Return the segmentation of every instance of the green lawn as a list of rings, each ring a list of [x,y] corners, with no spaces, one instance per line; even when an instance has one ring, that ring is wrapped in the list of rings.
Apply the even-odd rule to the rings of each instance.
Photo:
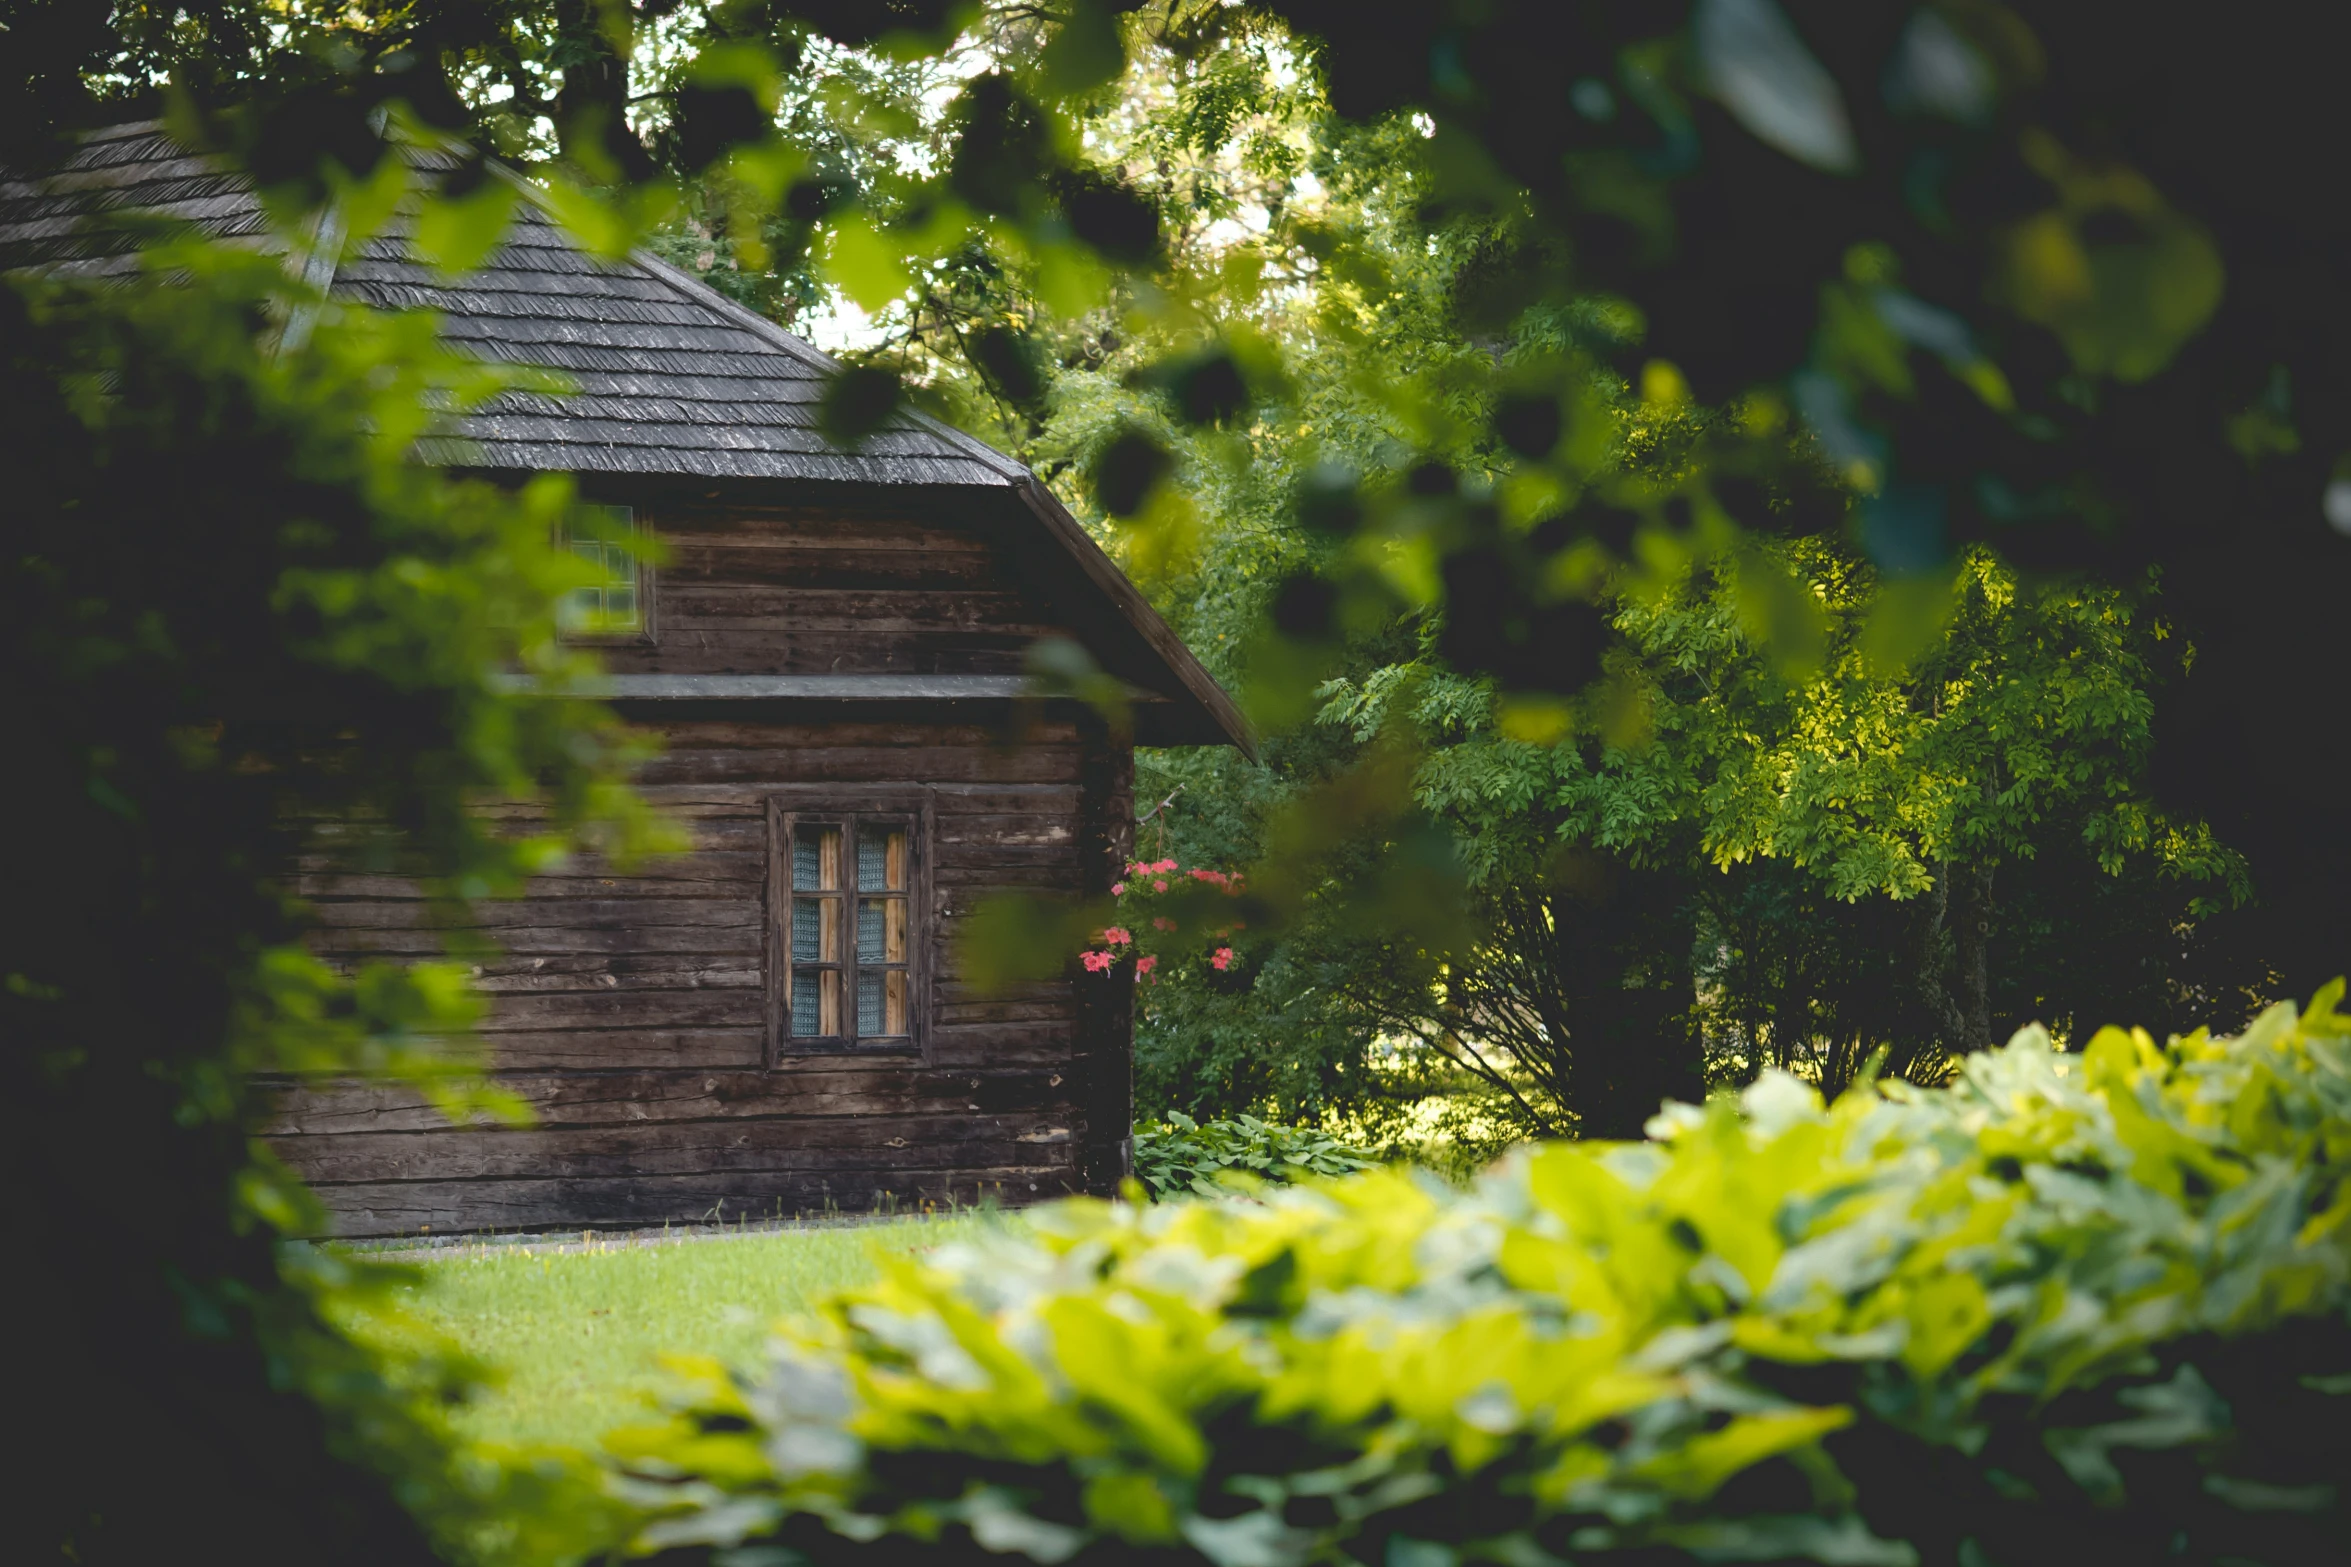
[[[831,1289],[871,1278],[881,1254],[920,1251],[1006,1218],[962,1215],[654,1243],[617,1236],[580,1247],[494,1245],[399,1260],[419,1263],[423,1281],[403,1291],[404,1302],[425,1325],[447,1332],[499,1375],[496,1387],[458,1416],[465,1435],[488,1441],[592,1446],[604,1433],[645,1416],[645,1395],[662,1384],[656,1357],[666,1351],[714,1354],[738,1362],[755,1356],[770,1324]]]

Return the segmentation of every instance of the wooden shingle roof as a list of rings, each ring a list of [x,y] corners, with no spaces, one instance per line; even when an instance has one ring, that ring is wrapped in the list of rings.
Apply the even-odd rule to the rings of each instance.
[[[332,271],[332,292],[381,308],[435,310],[448,342],[482,359],[559,371],[576,389],[563,399],[513,393],[461,421],[458,432],[472,450],[446,443],[427,456],[491,469],[893,483],[1006,485],[1025,469],[973,440],[913,413],[901,413],[849,452],[828,444],[816,428],[817,406],[833,363],[817,350],[648,254],[607,265],[589,258],[536,201],[524,201],[501,248],[474,272],[450,279],[413,257],[401,223],[364,243]],[[90,135],[54,176],[0,187],[0,264],[99,274],[131,265],[120,238],[86,222],[99,213],[132,211],[191,222],[214,236],[279,246],[249,182],[178,145],[160,125],[119,126]]]
[[[817,409],[835,362],[808,344],[644,251],[614,263],[590,258],[549,214],[532,185],[500,170],[527,194],[503,243],[477,270],[451,278],[415,258],[399,222],[332,263],[330,292],[386,310],[433,310],[450,345],[483,360],[555,370],[572,386],[568,396],[508,392],[422,444],[421,456],[449,466],[496,471],[936,487],[993,492],[1025,517],[1039,548],[1058,557],[1058,574],[1115,619],[1114,638],[1155,668],[1143,682],[1190,716],[1149,725],[1172,740],[1224,740],[1255,750],[1246,721],[1183,643],[1027,467],[933,418],[903,410],[852,448],[830,443],[818,428]],[[151,121],[89,133],[60,167],[35,179],[0,170],[0,269],[89,276],[125,275],[139,264],[122,231],[102,221],[111,213],[179,219],[216,238],[275,252],[288,248],[245,176],[180,144]]]

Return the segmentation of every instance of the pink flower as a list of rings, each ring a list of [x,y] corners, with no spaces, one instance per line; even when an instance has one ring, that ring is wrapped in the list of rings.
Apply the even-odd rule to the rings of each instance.
[[[1162,878],[1154,882],[1154,891],[1161,893],[1165,893],[1168,889],[1168,882]]]
[[[1101,951],[1087,951],[1082,954],[1082,962],[1087,972],[1096,973],[1107,971],[1116,961],[1112,953]]]
[[[1173,857],[1160,860],[1148,868],[1154,872],[1169,872],[1177,869],[1177,862]]]
[[[1136,970],[1139,975],[1148,975],[1156,966],[1157,960],[1156,956],[1140,956],[1136,961]]]
[[[1126,890],[1126,883],[1122,882],[1114,883],[1110,891],[1114,897],[1122,896]]]
[[[1175,922],[1162,916],[1155,916],[1152,921],[1153,927],[1161,931],[1172,931],[1177,928]]]
[[[1227,946],[1216,949],[1211,958],[1212,967],[1219,971],[1228,970],[1234,956],[1233,948]]]
[[[1114,946],[1131,944],[1133,940],[1131,933],[1123,927],[1111,927],[1103,932],[1103,939],[1106,945]]]

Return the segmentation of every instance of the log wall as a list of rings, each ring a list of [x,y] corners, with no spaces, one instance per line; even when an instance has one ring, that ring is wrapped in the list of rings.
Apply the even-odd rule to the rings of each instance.
[[[645,716],[666,747],[640,778],[644,793],[692,834],[690,852],[622,874],[590,864],[537,880],[523,899],[477,905],[472,920],[500,951],[475,972],[492,1005],[484,1033],[495,1078],[535,1112],[534,1127],[452,1126],[410,1092],[374,1082],[279,1083],[267,1135],[277,1154],[321,1196],[343,1235],[653,1224],[994,1200],[1015,1204],[1114,1185],[1125,1172],[1131,1077],[1131,990],[1076,977],[983,996],[954,971],[957,925],[992,892],[1103,892],[1132,850],[1131,753],[1087,718],[1032,719],[1020,737],[947,706],[882,714],[801,704],[731,716]],[[613,650],[611,667],[682,672],[1014,669],[1027,640],[1050,626],[987,547],[923,522],[796,518],[782,509],[673,536],[659,591],[656,647]],[[768,1050],[768,798],[779,785],[929,794],[931,1009],[916,1049],[807,1055]],[[445,948],[414,886],[398,878],[348,874],[328,838],[298,864],[295,886],[320,915],[320,951],[337,962],[438,956]]]
[[[655,570],[655,641],[611,647],[605,662],[615,674],[1018,674],[1029,646],[1040,636],[1068,631],[982,513],[945,503],[919,507],[887,502],[746,500],[730,494],[672,490],[637,499],[638,518],[658,532],[667,556]]]

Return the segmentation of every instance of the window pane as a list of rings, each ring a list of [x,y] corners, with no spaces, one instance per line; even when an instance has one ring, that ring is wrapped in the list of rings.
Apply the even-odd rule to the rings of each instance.
[[[593,575],[594,584],[568,592],[561,606],[562,624],[567,631],[591,634],[628,634],[643,630],[642,608],[637,593],[637,564],[628,543],[636,536],[632,510],[625,507],[581,507],[565,528],[564,544]]]
[[[792,980],[791,1011],[791,1032],[796,1037],[827,1037],[840,1035],[840,974],[836,970],[794,969]]]
[[[858,1034],[865,1038],[907,1035],[910,1031],[910,977],[906,968],[876,968],[859,969],[857,976]]]
[[[860,963],[903,963],[907,961],[907,917],[905,900],[898,898],[877,899],[869,898],[859,900],[857,939],[857,958]]]
[[[794,898],[792,906],[791,954],[793,961],[831,963],[841,961],[838,912],[839,899],[820,898]]]
[[[858,888],[862,891],[903,891],[906,887],[906,834],[903,829],[867,828],[859,832],[857,851]]]
[[[795,834],[793,848],[793,887],[796,892],[831,891],[840,888],[840,833],[838,829],[802,827]]]

